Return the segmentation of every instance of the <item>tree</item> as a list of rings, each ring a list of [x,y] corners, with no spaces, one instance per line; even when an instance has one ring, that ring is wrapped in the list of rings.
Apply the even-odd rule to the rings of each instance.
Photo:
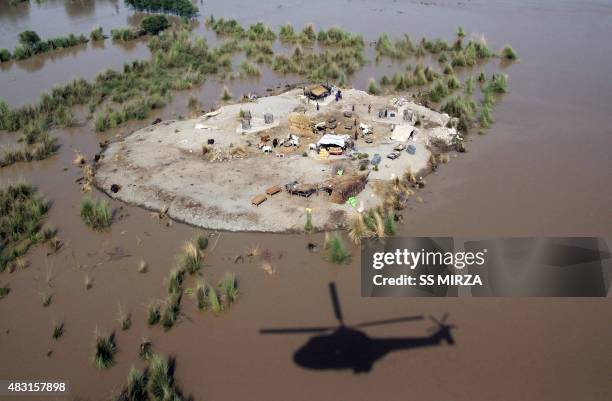
[[[39,36],[36,32],[29,30],[28,30],[21,32],[19,35],[19,42],[24,46],[28,47],[32,47],[38,44],[41,40]]]
[[[152,35],[155,35],[164,30],[168,28],[170,24],[168,20],[165,16],[161,15],[151,15],[144,18],[141,23],[141,28],[146,32]]]

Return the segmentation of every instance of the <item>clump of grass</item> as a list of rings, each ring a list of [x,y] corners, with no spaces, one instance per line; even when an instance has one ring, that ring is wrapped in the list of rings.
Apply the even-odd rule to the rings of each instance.
[[[220,301],[216,291],[213,287],[208,287],[207,295],[208,301],[208,305],[210,305],[211,310],[215,313],[219,313],[223,310],[223,306]]]
[[[42,298],[42,305],[43,307],[47,307],[51,304],[52,300],[52,295],[49,294],[45,292],[43,292],[41,296]]]
[[[180,312],[180,306],[182,295],[181,293],[173,293],[168,296],[165,302],[163,312],[161,316],[161,323],[164,328],[168,330],[173,327],[178,319]]]
[[[225,86],[223,89],[222,95],[221,96],[221,100],[225,101],[226,102],[230,101],[232,99],[232,95],[228,88]]]
[[[384,221],[381,215],[378,210],[374,209],[370,209],[364,217],[364,221],[369,229],[379,238],[385,238],[386,234],[385,232]]]
[[[81,203],[81,209],[80,214],[81,218],[86,225],[97,231],[103,230],[112,224],[112,216],[107,202],[103,200],[95,201],[89,198],[85,198]]]
[[[472,75],[471,75],[466,79],[465,84],[465,93],[469,95],[471,95],[473,94],[474,86],[474,79]]]
[[[506,74],[493,74],[490,81],[487,83],[483,89],[484,92],[489,92],[496,93],[500,94],[507,93],[507,78],[508,78]]]
[[[442,106],[441,110],[453,117],[457,118],[459,122],[457,127],[460,131],[465,132],[469,129],[471,122],[475,112],[475,107],[474,101],[467,97],[453,96],[447,100],[445,104]]]
[[[306,221],[304,227],[305,232],[309,233],[313,231],[314,229],[314,227],[312,221],[312,209],[310,208],[306,208]]]
[[[200,252],[196,246],[191,242],[187,242],[183,248],[183,253],[180,261],[181,265],[181,269],[187,272],[192,275],[196,273],[201,269],[203,260],[202,256]]]
[[[447,77],[447,86],[449,90],[455,90],[460,88],[461,86],[461,84],[457,77],[453,74],[452,74]]]
[[[103,30],[101,26],[97,26],[93,28],[90,33],[90,39],[93,41],[100,41],[105,39],[103,32]]]
[[[94,337],[94,353],[93,357],[94,365],[99,369],[107,369],[115,364],[114,357],[117,351],[117,347],[115,341],[115,337],[114,333],[107,335],[101,334],[96,331]]]
[[[461,38],[465,37],[465,32],[462,26],[458,26],[456,34],[457,34],[457,37]]]
[[[376,81],[375,83],[374,79],[371,79],[369,83],[368,88],[367,90],[369,94],[374,95],[378,95],[380,92],[380,88],[376,85]]]
[[[145,361],[150,359],[153,355],[153,349],[152,342],[146,338],[143,338],[140,344],[139,349],[139,357]]]
[[[189,97],[187,104],[188,109],[194,114],[200,111],[202,107],[200,102],[198,98],[193,95]]]
[[[340,264],[345,264],[350,260],[351,254],[346,248],[339,234],[336,233],[326,239],[325,246],[327,253],[327,260],[333,263]]]
[[[261,75],[261,72],[258,66],[249,62],[248,60],[243,60],[240,65],[240,69],[243,74],[248,77],[257,77]]]
[[[141,273],[146,273],[148,269],[148,265],[146,261],[143,259],[141,259],[138,265],[138,272]]]
[[[198,280],[196,291],[196,294],[197,306],[199,310],[203,310],[207,308],[208,306],[208,299],[207,295],[208,293],[208,289],[204,280]]]
[[[41,225],[49,207],[47,202],[37,195],[35,187],[24,183],[16,183],[0,188],[0,272],[4,271],[13,261],[22,257],[27,251],[31,245],[44,240],[44,236],[41,232]]]
[[[143,373],[133,367],[131,367],[127,380],[127,385],[122,395],[124,397],[123,399],[136,401],[141,400],[148,400],[147,389],[146,390],[147,380],[146,373]]]
[[[234,273],[226,272],[224,277],[221,283],[221,286],[223,293],[225,304],[228,307],[236,301],[238,297],[239,292],[237,286],[236,278]]]
[[[483,103],[481,106],[480,112],[479,121],[481,128],[488,128],[493,122],[494,121],[491,115],[491,106],[487,103]]]
[[[94,287],[93,286],[94,282],[93,278],[89,275],[85,275],[84,278],[84,285],[86,290],[89,290]]]
[[[446,84],[441,80],[437,80],[432,86],[429,92],[429,99],[433,102],[438,102],[440,101],[448,95],[448,88]]]
[[[384,218],[384,230],[386,235],[388,236],[392,236],[396,234],[397,228],[397,224],[392,213],[387,213]]]
[[[174,381],[172,374],[172,370],[168,361],[157,355],[153,355],[151,358],[149,363],[147,389],[154,399],[159,401],[175,399],[173,387]]]
[[[371,237],[372,233],[365,224],[363,216],[361,213],[357,213],[351,217],[348,223],[349,230],[348,235],[352,242],[357,245],[361,244],[363,238]]]
[[[5,286],[0,287],[0,299],[2,299],[6,297],[10,292],[10,287],[7,285],[3,285]]]
[[[175,268],[170,271],[168,285],[168,294],[174,294],[182,292],[182,285],[184,277],[185,272],[183,269]]]
[[[57,340],[63,335],[64,331],[64,322],[57,322],[59,323],[54,323],[53,331],[52,334],[52,338],[56,340]]]
[[[149,326],[152,326],[156,324],[160,321],[161,316],[159,304],[156,302],[152,302],[148,305],[147,312],[147,322]]]
[[[119,322],[123,331],[128,331],[132,324],[131,315],[130,313],[125,311],[123,307],[119,304],[118,316],[117,319]]]
[[[514,49],[510,46],[508,45],[503,48],[501,54],[504,59],[513,61],[518,60],[518,55]]]

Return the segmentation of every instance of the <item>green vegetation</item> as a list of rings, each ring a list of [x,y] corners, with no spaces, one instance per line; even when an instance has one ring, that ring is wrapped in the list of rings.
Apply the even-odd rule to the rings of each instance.
[[[369,83],[367,91],[368,91],[368,93],[373,95],[377,95],[380,93],[380,89],[376,84],[376,83],[372,78]]]
[[[310,208],[306,208],[306,221],[304,227],[305,232],[309,233],[313,231],[314,229],[314,227],[312,221],[312,209]]]
[[[439,102],[449,94],[447,84],[443,82],[445,81],[439,80],[437,80],[432,86],[429,92],[429,99],[433,102]]]
[[[102,27],[101,26],[97,26],[93,28],[90,33],[90,39],[93,41],[100,41],[105,39],[105,38]]]
[[[10,263],[25,254],[31,245],[43,241],[44,237],[41,231],[41,224],[48,210],[48,203],[37,195],[35,187],[24,183],[16,183],[0,188],[0,272],[5,270]]]
[[[23,60],[31,57],[35,55],[48,52],[52,50],[71,47],[88,42],[88,38],[84,35],[78,35],[70,34],[53,38],[43,41],[35,31],[28,30],[20,33],[19,36],[19,43],[15,48],[12,54],[12,58],[19,60]],[[10,56],[10,53],[4,49],[0,58],[0,61],[8,61],[7,55]]]
[[[192,275],[198,272],[202,268],[203,258],[200,252],[196,246],[191,242],[187,242],[183,249],[183,253],[180,258],[181,271],[186,271]],[[176,290],[178,285],[180,287],[180,282],[174,284],[175,288],[172,289]],[[175,276],[174,280],[178,281],[177,272],[173,275]]]
[[[147,33],[152,35],[156,35],[170,26],[170,23],[167,17],[163,15],[149,15],[144,17],[141,23],[141,29]]]
[[[81,209],[80,214],[81,218],[86,225],[98,231],[104,230],[104,229],[109,227],[112,223],[112,214],[109,209],[108,202],[101,200],[95,202],[89,198],[85,198],[81,203]]]
[[[198,7],[193,4],[190,0],[125,0],[125,3],[137,10],[151,12],[160,12],[179,15],[186,17],[193,17],[199,12]]]
[[[507,93],[507,74],[493,74],[490,81],[483,87],[483,92],[488,92],[500,94]]]
[[[240,65],[241,72],[246,76],[249,77],[257,77],[261,75],[261,72],[258,66],[251,63],[247,60],[243,60]]]
[[[0,49],[0,63],[3,62],[9,61],[10,60],[12,56],[9,50],[8,50],[4,48]]]
[[[107,335],[101,334],[96,331],[94,338],[94,352],[93,361],[95,366],[99,369],[106,369],[111,367],[115,363],[114,358],[117,351],[117,347],[115,341],[115,337],[114,333]]]
[[[336,233],[326,238],[325,247],[327,254],[326,256],[328,261],[338,264],[344,264],[349,262],[351,256],[350,252],[346,248],[344,243],[339,234]]]
[[[0,300],[6,297],[10,292],[10,287],[9,287],[6,285],[0,287]]]
[[[460,39],[461,38],[465,37],[465,32],[463,28],[464,27],[459,26],[457,30],[457,35]]]
[[[502,56],[504,59],[511,60],[511,61],[518,60],[518,55],[512,47],[508,45],[502,49]]]
[[[117,401],[179,401],[183,400],[182,392],[176,385],[174,377],[174,359],[166,359],[156,354],[152,354],[148,359],[148,365],[142,372],[132,367],[128,375],[126,387],[122,391],[115,399]]]
[[[222,288],[225,305],[228,307],[236,301],[239,293],[234,273],[226,272],[224,277],[221,283],[221,288]]]
[[[386,235],[388,236],[392,236],[396,234],[397,228],[397,224],[392,213],[387,213],[384,218],[384,230]]]
[[[376,46],[377,60],[381,57],[387,57],[397,59],[404,59],[415,52],[414,46],[409,36],[406,34],[403,39],[392,42],[386,33],[385,33],[380,36],[376,42]]]
[[[476,107],[473,100],[467,97],[453,96],[447,100],[445,104],[442,106],[441,110],[449,115],[458,119],[458,123],[457,128],[462,132],[467,132],[471,124],[471,122],[474,116]]]
[[[295,31],[292,25],[288,24],[280,27],[279,39],[282,43],[289,44],[300,44],[304,46],[312,47],[315,42],[317,37],[313,25],[306,25],[298,35]]]
[[[132,324],[131,315],[131,314],[125,311],[121,305],[119,305],[118,320],[120,324],[123,331],[128,331]]]
[[[154,302],[153,302],[151,303],[150,303],[147,309],[147,322],[149,326],[153,326],[159,322],[161,317],[160,308],[158,304]]]
[[[111,36],[112,40],[119,41],[129,41],[137,38],[143,35],[145,31],[137,32],[130,28],[116,28],[111,30]]]
[[[318,32],[317,36],[317,40],[320,45],[325,46],[348,47],[353,47],[364,48],[364,41],[362,36],[358,34],[352,34],[348,32],[342,30],[339,28],[333,27],[328,30],[322,30]]]
[[[208,299],[207,301],[210,306],[211,310],[215,313],[219,313],[219,312],[223,311],[223,306],[220,301],[216,291],[213,287],[208,287],[207,295]]]
[[[485,102],[481,105],[480,112],[479,121],[481,129],[482,128],[488,128],[493,122],[494,121],[491,115],[491,105]]]
[[[205,280],[198,280],[196,291],[196,295],[197,305],[198,309],[201,310],[206,309],[208,306],[208,289],[204,281]]]
[[[167,330],[173,327],[177,320],[180,314],[180,305],[182,298],[182,292],[169,294],[164,304],[164,309],[161,318],[161,323],[163,327]]]

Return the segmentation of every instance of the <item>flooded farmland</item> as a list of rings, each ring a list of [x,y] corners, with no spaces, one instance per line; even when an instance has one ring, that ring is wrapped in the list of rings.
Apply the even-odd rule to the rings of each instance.
[[[35,186],[52,204],[45,221],[54,226],[63,246],[55,253],[45,245],[32,246],[25,256],[28,266],[0,273],[0,284],[10,286],[10,294],[0,300],[0,379],[63,380],[69,382],[71,400],[112,400],[122,391],[131,365],[141,369],[147,365],[138,355],[143,337],[151,341],[155,353],[176,357],[175,379],[184,393],[196,400],[291,400],[386,399],[606,400],[611,391],[609,350],[612,346],[609,299],[503,298],[360,298],[359,246],[349,246],[353,259],[346,265],[331,264],[323,256],[325,233],[269,234],[210,231],[160,218],[157,213],[114,200],[94,188],[91,197],[107,200],[116,214],[108,231],[94,231],[80,220],[82,169],[72,163],[77,150],[90,160],[100,151],[100,142],[141,129],[158,117],[164,120],[187,116],[189,97],[196,97],[205,111],[217,106],[224,86],[236,96],[300,82],[304,77],[279,74],[262,65],[260,78],[223,79],[208,76],[203,84],[175,93],[165,107],[104,133],[96,133],[84,106],[76,114],[76,126],[50,130],[58,139],[59,151],[45,160],[17,163],[0,168],[1,185],[23,180]],[[431,1],[263,1],[247,6],[239,0],[196,2],[201,12],[190,35],[206,37],[211,47],[219,40],[203,21],[209,15],[235,19],[244,26],[262,21],[277,31],[282,24],[323,28],[335,26],[364,36],[366,54],[373,59],[373,43],[383,31],[396,38],[407,32],[415,41],[421,37],[453,39],[459,25],[470,34],[483,35],[492,50],[512,43],[521,61],[510,64],[496,58],[484,67],[488,73],[501,70],[509,75],[508,93],[501,96],[493,111],[495,122],[484,135],[470,134],[465,153],[453,152],[448,162],[429,175],[419,201],[408,204],[397,236],[596,236],[612,238],[611,129],[607,123],[612,96],[611,63],[612,2],[606,1]],[[259,330],[268,327],[332,326],[337,324],[328,294],[328,282],[335,282],[347,325],[408,315],[444,316],[456,325],[454,346],[436,346],[390,353],[365,374],[344,370],[306,370],[294,362],[294,352],[310,339],[308,334],[265,336]],[[91,80],[108,68],[122,70],[124,63],[152,57],[145,38],[121,45],[110,39],[37,55],[26,60],[0,63],[0,96],[13,108],[37,102],[42,93],[79,77]],[[120,1],[52,1],[10,4],[0,1],[0,48],[14,49],[23,30],[33,29],[44,39],[70,33],[88,35],[93,26],[101,25],[107,34],[113,28],[138,25],[143,16]],[[146,324],[147,305],[166,296],[167,278],[185,242],[204,234],[209,239],[201,273],[208,283],[217,283],[226,272],[235,272],[241,296],[231,308],[217,315],[197,309],[197,277],[186,275],[180,318],[170,330]],[[116,333],[117,350],[114,367],[99,371],[92,363],[95,330]],[[366,91],[369,80],[406,67],[387,59],[369,62],[348,79],[347,86]],[[432,322],[426,320],[367,329],[370,337],[424,336]],[[0,146],[7,148],[17,142],[18,134],[0,131]],[[131,328],[121,331],[119,309],[131,313]],[[64,333],[56,341],[51,334],[56,323],[64,322]],[[42,307],[41,294],[51,294],[51,304]],[[147,261],[146,273],[138,272],[141,260]],[[472,71],[457,71],[462,81]]]

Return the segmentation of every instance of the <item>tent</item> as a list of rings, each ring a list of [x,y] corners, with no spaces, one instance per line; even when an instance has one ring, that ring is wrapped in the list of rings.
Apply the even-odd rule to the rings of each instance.
[[[339,147],[345,149],[347,144],[346,143],[350,136],[346,135],[326,134],[321,137],[321,138],[317,143],[318,148],[324,147],[324,148],[332,146]]]

